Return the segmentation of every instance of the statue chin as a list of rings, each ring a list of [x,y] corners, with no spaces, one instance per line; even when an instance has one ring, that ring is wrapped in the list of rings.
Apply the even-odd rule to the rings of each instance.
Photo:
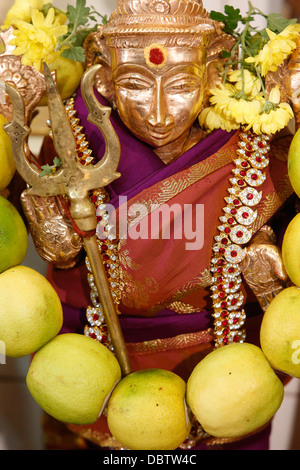
[[[170,163],[178,158],[189,148],[197,143],[196,141],[191,145],[189,145],[189,138],[191,130],[189,129],[179,136],[175,137],[172,139],[169,132],[169,136],[165,135],[164,138],[156,138],[151,134],[148,139],[144,134],[142,135],[136,131],[130,129],[131,132],[140,140],[144,142],[152,147],[155,154],[166,164]]]

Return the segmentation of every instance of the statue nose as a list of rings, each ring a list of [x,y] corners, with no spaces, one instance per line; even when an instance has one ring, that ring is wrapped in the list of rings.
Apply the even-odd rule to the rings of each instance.
[[[172,115],[166,113],[162,113],[161,110],[157,110],[160,112],[154,112],[149,115],[146,119],[147,123],[153,128],[162,127],[173,127],[174,123],[174,120]]]
[[[152,108],[150,113],[147,117],[146,120],[150,127],[154,128],[161,127],[173,127],[174,123],[174,119],[172,115],[168,113],[167,105],[166,103],[164,91],[161,83],[159,81],[156,85],[156,92],[153,98],[153,103]]]

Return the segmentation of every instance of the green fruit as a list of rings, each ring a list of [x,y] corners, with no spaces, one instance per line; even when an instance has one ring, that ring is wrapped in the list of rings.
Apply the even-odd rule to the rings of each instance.
[[[121,380],[114,390],[108,403],[107,416],[109,429],[115,438],[127,448],[133,450],[174,450],[184,441],[190,432],[191,426],[185,404],[185,396],[186,384],[179,376],[169,371],[160,369],[145,369],[130,374]]]
[[[282,383],[274,372],[260,348],[248,343],[233,343],[217,349],[208,354],[194,369],[187,382],[187,403],[204,430],[212,436],[223,438],[234,438],[244,436],[258,429],[270,420],[281,404],[284,392]]]
[[[295,285],[300,286],[300,212],[291,220],[284,234],[282,246],[282,257],[284,266],[288,275],[291,280]]]
[[[9,202],[6,198],[0,196],[0,274],[11,267],[22,263],[26,255],[28,247],[28,240],[27,229],[21,216],[13,204]]]
[[[96,421],[100,415],[112,390],[121,377],[121,371],[118,361],[110,350],[100,343],[84,335],[72,333],[67,333],[57,336],[40,349],[34,356],[29,369],[26,380],[28,388],[36,402],[50,415],[60,421],[75,424],[90,424]]]
[[[56,77],[57,87],[62,99],[65,100],[71,97],[77,89],[79,87],[82,76],[84,72],[84,65],[80,62],[66,58],[60,55],[55,60],[48,64],[50,71],[56,73]],[[41,106],[47,105],[48,100],[46,94],[41,100],[39,104]]]
[[[14,357],[22,357],[33,353],[59,333],[62,326],[63,318],[61,302],[55,290],[46,278],[36,271],[30,268],[23,266],[15,266],[0,274],[0,340],[4,342],[7,356]]]
[[[15,173],[16,167],[12,152],[11,142],[10,139],[4,130],[3,125],[7,123],[6,118],[0,114],[0,191],[2,191],[8,186],[12,179]]]
[[[300,129],[298,129],[295,134],[290,145],[288,156],[288,173],[291,184],[296,194],[300,197]]]
[[[261,326],[260,335],[261,348],[274,369],[295,377],[300,378],[300,351],[300,288],[293,286],[281,291],[272,301],[268,307],[264,315]]]

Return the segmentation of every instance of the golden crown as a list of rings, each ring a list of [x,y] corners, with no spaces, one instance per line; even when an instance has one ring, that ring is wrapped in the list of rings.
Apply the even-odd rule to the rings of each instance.
[[[112,14],[107,25],[103,29],[103,34],[111,41],[115,42],[117,38],[132,37],[141,33],[150,35],[155,34],[180,36],[184,35],[187,36],[195,35],[204,37],[214,32],[214,21],[210,19],[209,15],[202,5],[202,0],[118,0],[115,10]]]

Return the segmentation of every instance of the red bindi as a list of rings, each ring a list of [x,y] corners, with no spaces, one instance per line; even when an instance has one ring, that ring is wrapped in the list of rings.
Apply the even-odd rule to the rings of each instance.
[[[158,48],[153,48],[150,50],[149,57],[149,61],[154,64],[157,65],[159,65],[163,63],[164,59],[164,55],[162,51]]]

